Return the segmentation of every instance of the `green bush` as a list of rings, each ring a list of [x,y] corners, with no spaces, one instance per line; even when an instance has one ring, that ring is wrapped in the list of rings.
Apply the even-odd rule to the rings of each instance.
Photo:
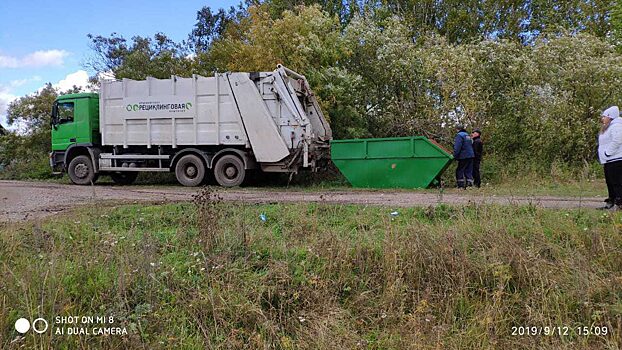
[[[48,133],[36,133],[25,135],[20,135],[12,132],[0,137],[0,163],[3,167],[0,171],[0,178],[5,179],[45,179],[53,177],[49,162],[49,158],[48,154],[50,147],[50,139]]]

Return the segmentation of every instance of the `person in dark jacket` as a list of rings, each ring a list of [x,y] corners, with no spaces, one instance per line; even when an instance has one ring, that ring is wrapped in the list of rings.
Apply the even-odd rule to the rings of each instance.
[[[453,157],[458,161],[458,165],[456,169],[456,179],[458,188],[466,189],[467,186],[471,186],[473,183],[473,177],[472,173],[473,169],[474,153],[472,140],[469,134],[463,126],[457,126],[458,133],[456,134],[454,142],[454,148]]]
[[[473,143],[474,156],[473,169],[473,173],[474,185],[479,188],[481,185],[481,181],[480,166],[482,158],[483,150],[483,144],[481,138],[481,132],[478,128],[472,132],[471,136]]]

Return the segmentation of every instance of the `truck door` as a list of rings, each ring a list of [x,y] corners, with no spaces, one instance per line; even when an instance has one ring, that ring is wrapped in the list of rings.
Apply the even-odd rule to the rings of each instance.
[[[52,146],[53,150],[65,150],[72,144],[76,143],[76,125],[74,117],[75,106],[73,101],[59,101],[54,106],[53,117]]]

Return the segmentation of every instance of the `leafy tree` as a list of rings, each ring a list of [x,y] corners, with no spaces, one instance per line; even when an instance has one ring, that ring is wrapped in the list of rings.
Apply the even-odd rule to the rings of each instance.
[[[533,123],[532,139],[534,146],[540,151],[542,159],[554,159],[566,162],[580,161],[593,159],[595,146],[595,134],[598,129],[599,117],[603,109],[614,104],[619,104],[622,94],[617,87],[622,83],[622,67],[619,63],[620,57],[611,45],[591,35],[581,34],[574,36],[564,36],[538,42],[530,54],[537,76],[533,77],[533,84],[528,98],[530,115],[537,118]],[[540,135],[555,135],[555,141]]]
[[[212,9],[207,5],[197,12],[196,23],[192,31],[189,36],[189,42],[198,54],[200,52],[205,52],[209,50],[212,43],[220,38],[224,34],[226,27],[236,21],[238,21],[246,15],[245,9],[241,4],[236,8],[232,6],[227,10],[221,8],[216,11],[212,11]]]
[[[537,35],[542,33],[557,34],[561,32],[569,32],[573,33],[586,32],[602,38],[606,36],[609,30],[609,19],[611,10],[616,0],[531,0],[525,2],[525,6],[528,10],[529,16],[524,20],[530,22],[526,29],[529,33]]]
[[[358,14],[360,14],[366,2],[354,0],[349,1],[345,0],[267,0],[265,4],[272,18],[275,19],[282,17],[283,11],[296,11],[296,9],[302,6],[310,7],[309,6],[317,5],[331,16],[337,16],[342,24],[345,25]],[[372,6],[377,6],[377,4],[370,4]]]
[[[173,75],[187,76],[191,75],[193,62],[191,52],[187,42],[175,43],[164,34],[160,33],[155,34],[153,39],[137,36],[133,37],[131,43],[114,32],[110,37],[96,36],[89,33],[88,37],[91,41],[91,47],[96,54],[87,65],[97,72],[112,72],[116,78],[144,79],[149,76],[159,78],[167,78]]]
[[[249,18],[243,24],[244,28],[242,32],[236,31],[227,31],[224,37],[213,45],[212,56],[219,68],[234,71],[253,71],[272,70],[279,63],[300,71],[308,72],[323,67],[335,65],[339,58],[345,53],[345,49],[341,43],[340,25],[336,17],[331,17],[318,6],[301,7],[296,11],[285,11],[281,18],[273,19],[270,15],[266,6],[251,6],[249,10]]]
[[[18,178],[33,178],[50,177],[50,172],[47,155],[51,148],[51,129],[50,120],[53,101],[61,94],[80,92],[80,88],[74,87],[68,91],[60,92],[49,83],[40,90],[34,93],[20,98],[10,103],[8,108],[7,115],[8,125],[18,127],[19,132],[9,132],[0,138],[0,163],[6,166],[1,177]]]
[[[611,27],[611,31],[610,36],[614,45],[617,47],[618,51],[622,51],[622,0],[617,0],[612,6],[610,23]]]
[[[7,120],[9,126],[13,125],[20,124],[22,128],[31,133],[44,132],[49,131],[50,120],[52,104],[58,96],[58,91],[53,87],[51,83],[47,83],[44,88],[38,91],[33,94],[22,97],[10,103],[7,112]]]
[[[614,0],[504,0],[494,1],[422,0],[386,0],[381,2],[367,1],[360,7],[380,20],[396,15],[404,19],[413,37],[420,38],[431,32],[442,35],[451,43],[463,43],[485,39],[503,38],[516,40],[526,43],[531,43],[540,35],[545,33],[558,34],[565,32],[587,32],[604,38],[608,31],[608,20]]]
[[[401,135],[412,134],[415,128],[413,124],[394,122],[406,115],[410,116],[419,115],[420,110],[413,108],[418,102],[424,89],[421,72],[421,62],[415,54],[416,46],[409,36],[406,26],[396,16],[384,20],[381,27],[375,25],[373,19],[366,17],[361,17],[353,20],[348,26],[344,35],[345,43],[351,55],[343,59],[343,63],[352,75],[361,77],[361,86],[358,92],[361,96],[358,100],[360,104],[357,109],[364,119],[370,133],[375,136]]]

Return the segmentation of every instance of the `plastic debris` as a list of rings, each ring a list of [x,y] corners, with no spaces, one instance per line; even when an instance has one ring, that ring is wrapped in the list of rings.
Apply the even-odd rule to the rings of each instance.
[[[263,222],[267,222],[267,216],[263,213],[262,212],[259,216],[260,220]]]
[[[394,211],[389,214],[393,217],[395,217],[399,215],[399,212],[398,211]]]

